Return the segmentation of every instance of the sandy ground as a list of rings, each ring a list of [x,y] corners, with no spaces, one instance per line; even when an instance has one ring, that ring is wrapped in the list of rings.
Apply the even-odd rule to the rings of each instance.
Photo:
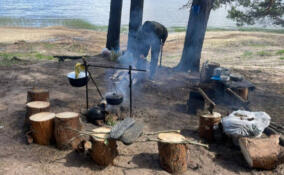
[[[27,89],[34,86],[48,88],[50,91],[52,111],[56,112],[71,111],[79,112],[85,105],[85,93],[84,88],[72,88],[64,75],[73,70],[73,66],[78,61],[66,61],[64,62],[35,60],[13,65],[0,67],[0,96],[0,126],[4,126],[0,131],[0,174],[119,174],[158,174],[168,174],[159,167],[157,143],[136,143],[130,146],[118,144],[119,156],[114,160],[114,165],[104,168],[96,166],[88,156],[71,151],[59,151],[53,146],[27,145],[24,136],[23,127],[25,112],[26,93]],[[202,61],[207,59],[219,62],[223,65],[243,74],[248,79],[252,81],[257,87],[255,91],[250,94],[250,109],[265,111],[271,115],[273,121],[284,124],[284,111],[283,107],[284,101],[284,64],[277,52],[284,49],[284,35],[263,33],[245,32],[208,32],[206,38],[202,55]],[[186,113],[186,101],[188,97],[189,89],[197,75],[173,72],[170,68],[164,67],[159,69],[154,81],[145,80],[134,87],[134,117],[145,123],[145,131],[155,131],[169,129],[182,129],[182,133],[188,138],[202,142],[198,136],[198,117]],[[23,53],[38,52],[48,55],[64,54],[77,55],[83,54],[97,55],[104,46],[106,33],[84,30],[75,30],[58,27],[39,29],[7,28],[0,28],[0,51],[6,53]],[[224,174],[228,175],[235,174],[284,174],[284,165],[280,165],[277,169],[271,171],[251,170],[247,165],[240,151],[232,145],[230,141],[211,144],[209,150],[201,147],[190,145],[189,152],[188,171],[184,174]],[[164,65],[171,67],[177,64],[182,49],[184,33],[171,34],[165,47]],[[108,90],[110,82],[109,77],[113,72],[95,68],[94,75],[104,93]],[[91,104],[95,105],[99,101],[99,97],[92,85],[90,89]],[[96,55],[89,60],[99,64],[111,64],[110,62]],[[220,105],[216,110],[225,115],[233,110]],[[122,33],[122,48],[125,48],[126,36]],[[84,123],[85,128],[95,127]],[[24,57],[20,59],[29,59]]]

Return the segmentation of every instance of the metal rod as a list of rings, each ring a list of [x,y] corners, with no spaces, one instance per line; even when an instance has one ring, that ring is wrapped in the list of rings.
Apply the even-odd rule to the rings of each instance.
[[[132,67],[133,66],[129,65],[129,83],[130,95],[129,99],[130,97],[130,118],[132,118]]]
[[[104,68],[116,69],[125,70],[129,70],[129,68],[117,67],[112,66],[98,65],[93,64],[89,64],[87,65],[91,67]],[[135,71],[146,72],[146,70],[140,69],[132,69],[130,70]]]
[[[83,59],[85,70],[85,75],[87,78],[86,87],[86,109],[88,110],[89,105],[88,96],[88,75],[87,77],[88,72],[88,67],[87,62]]]
[[[102,94],[99,88],[98,87],[98,86],[92,76],[90,72],[91,71],[88,71],[90,78],[95,86],[102,100],[103,98]]]

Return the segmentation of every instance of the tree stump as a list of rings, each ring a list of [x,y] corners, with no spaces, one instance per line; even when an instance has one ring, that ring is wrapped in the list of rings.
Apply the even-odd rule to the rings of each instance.
[[[239,143],[243,155],[250,167],[255,168],[268,169],[266,170],[273,169],[277,166],[280,153],[279,139],[279,135],[273,135],[268,138],[250,138],[244,137],[239,139]]]
[[[49,102],[49,91],[45,89],[40,89],[34,88],[27,91],[27,103],[34,101],[44,101]]]
[[[34,102],[30,102],[26,104],[26,112],[25,123],[27,124],[31,123],[29,121],[29,117],[35,114],[42,112],[49,112],[50,108],[50,104],[49,102],[41,101],[32,101]]]
[[[110,138],[110,133],[111,129],[109,128],[101,127],[93,130],[94,132],[98,132],[101,134],[93,134],[93,137],[91,137],[92,147],[91,151],[91,155],[92,159],[96,162],[97,165],[103,166],[107,166],[113,163],[114,158],[118,155],[117,145],[115,140]]]
[[[54,113],[46,112],[43,112],[32,115],[29,119],[30,119],[32,135],[34,142],[41,145],[49,145],[53,139],[54,120],[55,115]]]
[[[81,130],[82,126],[80,122],[80,117],[78,113],[70,112],[64,112],[56,114],[54,121],[55,124],[54,129],[54,135],[58,149],[67,149],[71,147],[72,149],[76,149],[80,143],[81,141],[81,136],[79,132]]]
[[[200,116],[199,127],[199,136],[202,138],[204,138],[208,141],[213,141],[214,139],[214,133],[218,128],[218,126],[221,121],[221,114],[216,112],[213,112],[213,114],[208,114],[202,115]]]
[[[182,173],[186,171],[187,169],[187,149],[186,144],[182,143],[185,139],[182,135],[175,133],[162,133],[158,135],[159,142],[158,143],[159,156],[160,162],[161,167],[168,172],[173,174],[178,173]]]

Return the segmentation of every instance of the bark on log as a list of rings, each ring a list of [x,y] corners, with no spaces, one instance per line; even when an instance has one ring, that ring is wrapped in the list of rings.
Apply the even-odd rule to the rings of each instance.
[[[116,141],[110,138],[110,129],[108,128],[102,127],[93,130],[94,132],[103,133],[101,134],[93,134],[93,137],[91,137],[92,147],[91,151],[90,153],[92,158],[96,163],[98,165],[103,166],[107,166],[113,163],[114,158],[118,155],[118,153]]]
[[[80,143],[81,141],[82,136],[80,135],[78,131],[80,131],[82,127],[81,123],[80,122],[80,117],[78,113],[70,112],[62,112],[64,113],[60,113],[56,114],[56,116],[54,120],[55,125],[54,128],[54,135],[58,149],[66,149],[71,147],[72,149],[76,149]]]
[[[32,135],[33,139],[34,142],[41,145],[49,145],[53,140],[53,139],[54,119],[55,115],[54,113],[46,112],[42,112],[31,116],[30,118]]]
[[[208,141],[214,141],[214,131],[221,121],[221,114],[214,112],[213,114],[209,114],[203,115],[200,116],[199,127],[199,135],[201,138],[205,138]]]
[[[236,90],[237,94],[241,97],[246,101],[248,100],[249,89],[247,88],[240,88]]]
[[[120,49],[120,32],[121,20],[121,16],[122,10],[123,0],[111,0],[110,11],[109,23],[108,28],[107,39],[106,48],[108,48],[110,50],[116,50],[116,51]]]
[[[250,167],[255,168],[265,169],[269,170],[270,169],[274,169],[277,165],[280,152],[279,139],[279,135],[273,135],[268,138],[240,138],[239,140],[239,144],[241,148],[242,153]]]
[[[131,0],[130,14],[129,27],[128,42],[127,46],[127,50],[133,53],[135,51],[136,47],[135,36],[138,31],[139,28],[142,24],[143,18],[143,14],[144,0]]]
[[[41,101],[32,101],[34,102],[30,102],[26,104],[26,112],[25,123],[28,124],[30,123],[29,118],[31,116],[38,113],[43,112],[49,112],[50,108],[50,104],[49,102]]]
[[[40,89],[34,88],[27,91],[27,103],[34,101],[44,101],[49,102],[49,91],[46,89]]]
[[[182,142],[186,139],[185,138],[179,134],[175,133],[162,133],[158,135],[158,139],[160,140],[158,143],[159,156],[160,162],[161,167],[165,170],[170,173],[176,174],[177,173],[182,173],[186,171],[187,169],[187,156],[188,156],[186,144],[178,142]]]

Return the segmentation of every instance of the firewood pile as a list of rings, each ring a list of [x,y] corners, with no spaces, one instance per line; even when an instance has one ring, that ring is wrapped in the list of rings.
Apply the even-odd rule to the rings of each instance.
[[[112,112],[106,110],[107,106],[107,102],[103,99],[97,107],[85,112],[84,115],[96,116],[95,124],[101,126],[91,130],[84,130],[81,119],[81,114],[72,112],[52,113],[49,101],[49,91],[42,89],[32,89],[28,91],[27,98],[25,122],[29,129],[26,135],[28,143],[34,143],[42,145],[50,145],[55,144],[58,149],[72,149],[90,156],[97,165],[104,166],[112,165],[114,160],[119,154],[119,148],[117,142],[121,142],[126,145],[142,142],[157,142],[160,165],[165,170],[170,173],[184,173],[187,169],[187,164],[189,156],[187,143],[209,148],[209,146],[200,142],[191,140],[181,135],[180,130],[172,130],[147,133],[143,132],[144,124],[129,117],[124,118],[112,117]],[[246,102],[248,93],[247,90],[236,91],[229,88],[221,82],[210,82],[206,73],[202,77],[208,80],[210,84],[202,83],[198,86],[191,89],[188,104],[188,109],[199,116],[199,136],[206,142],[212,143],[224,139],[224,137],[231,137],[231,135],[225,132],[229,129],[229,133],[235,133],[235,130],[240,131],[238,136],[233,134],[232,139],[237,139],[237,143],[240,148],[245,159],[251,168],[270,169],[274,168],[283,161],[284,154],[280,152],[280,147],[279,142],[283,144],[283,139],[284,127],[278,125],[270,121],[270,117],[263,113],[264,120],[258,120],[257,117],[262,113],[252,112],[256,118],[251,117],[249,111],[239,111],[235,112],[236,118],[232,118],[228,125],[224,125],[224,123],[228,124],[228,120],[224,120],[231,116],[226,117],[219,113],[213,110],[218,104],[209,92],[221,86],[227,91]],[[110,126],[106,125],[108,119],[107,116],[115,121]],[[262,137],[263,130],[269,137]],[[265,122],[267,123],[259,125],[256,122]],[[239,125],[233,122],[238,119]],[[210,69],[205,72],[215,72]],[[207,113],[199,112],[200,111],[208,111]],[[216,68],[217,64],[212,66]],[[244,129],[246,134],[242,133]],[[248,127],[254,125],[254,127]]]
[[[249,98],[249,92],[255,89],[253,84],[248,81],[241,75],[237,73],[231,73],[230,70],[222,67],[217,63],[204,62],[200,75],[200,82],[190,89],[189,96],[187,103],[187,111],[192,114],[199,116],[199,136],[209,143],[224,143],[224,139],[229,138],[236,146],[241,148],[242,153],[250,168],[267,169],[274,169],[279,164],[283,162],[283,153],[280,152],[280,145],[284,145],[284,127],[270,121],[270,117],[264,112],[250,112],[248,105],[250,103]],[[246,109],[247,111],[238,110],[227,116],[223,116],[219,113],[213,111],[217,105],[221,105],[229,107],[229,110],[236,108]],[[266,135],[262,135],[263,131]]]
[[[180,130],[171,130],[146,133],[143,132],[144,125],[140,122],[128,117],[123,120],[119,121],[118,120],[114,126],[103,126],[89,131],[83,128],[80,113],[70,112],[52,113],[49,101],[49,92],[45,90],[33,89],[28,91],[26,119],[27,120],[26,124],[30,130],[26,133],[28,144],[35,143],[41,145],[50,145],[55,144],[58,149],[72,149],[89,155],[97,165],[106,166],[113,164],[113,160],[118,156],[119,150],[117,142],[120,141],[126,145],[130,145],[137,142],[157,142],[158,146],[161,167],[171,173],[182,173],[187,170],[188,149],[187,144],[192,144],[208,148],[208,145],[197,142],[198,141],[189,140],[180,134]]]

